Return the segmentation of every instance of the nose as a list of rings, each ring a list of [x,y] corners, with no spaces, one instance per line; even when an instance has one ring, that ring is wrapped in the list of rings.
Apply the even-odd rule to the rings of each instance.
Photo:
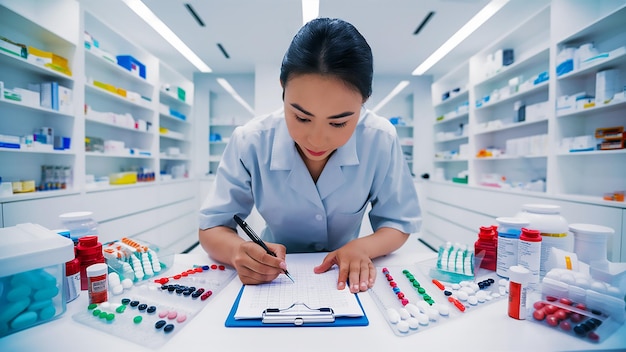
[[[325,136],[324,130],[320,124],[313,124],[310,129],[307,136],[307,141],[309,142],[312,147],[320,147],[324,146]]]

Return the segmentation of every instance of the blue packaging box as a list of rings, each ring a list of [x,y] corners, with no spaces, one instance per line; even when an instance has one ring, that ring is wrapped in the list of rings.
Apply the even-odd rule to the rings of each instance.
[[[133,57],[129,55],[118,55],[116,57],[118,65],[123,67],[132,72],[137,73],[139,77],[146,79],[146,69],[144,64],[143,64]]]

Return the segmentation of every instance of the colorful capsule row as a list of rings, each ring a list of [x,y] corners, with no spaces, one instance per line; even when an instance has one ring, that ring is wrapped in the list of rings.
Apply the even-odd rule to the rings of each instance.
[[[172,276],[159,278],[154,280],[154,282],[163,285],[167,283],[172,279],[174,280],[178,280],[185,277],[206,271],[213,270],[218,270],[223,271],[227,268],[223,265],[211,264],[213,265],[195,265],[193,268]]]
[[[432,298],[415,278],[413,274],[408,270],[404,269],[402,272],[405,276],[411,283],[416,292],[421,295],[424,300],[425,301],[430,305],[432,306],[435,302]]]
[[[409,304],[409,300],[405,297],[405,295],[399,288],[387,268],[382,268],[382,272],[385,276],[394,293],[400,301],[403,306],[405,306]]]

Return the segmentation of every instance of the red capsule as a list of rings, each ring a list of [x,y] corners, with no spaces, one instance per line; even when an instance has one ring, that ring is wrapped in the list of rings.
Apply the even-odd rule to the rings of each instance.
[[[439,289],[444,290],[445,288],[445,287],[442,283],[435,279],[432,279],[432,281]]]
[[[561,303],[567,305],[572,305],[573,302],[570,299],[566,298],[562,298],[558,301]]]
[[[218,269],[223,271],[224,269],[225,271],[225,266],[224,265],[220,265],[219,264]]]
[[[211,264],[211,269],[214,270],[215,270],[219,267],[215,264],[213,264],[212,266]]]
[[[207,291],[201,295],[200,299],[204,301],[212,295],[212,291],[210,290]]]
[[[533,316],[535,320],[541,321],[545,319],[546,315],[543,309],[538,309],[540,310],[536,310],[533,312]]]

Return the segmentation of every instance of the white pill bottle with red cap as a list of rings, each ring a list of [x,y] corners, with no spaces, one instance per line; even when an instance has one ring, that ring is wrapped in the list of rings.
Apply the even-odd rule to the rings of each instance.
[[[549,269],[546,265],[553,247],[569,252],[573,252],[574,246],[574,237],[569,231],[568,222],[560,215],[561,207],[557,205],[543,204],[524,204],[521,211],[514,217],[528,220],[529,223],[527,228],[540,231],[542,240],[539,278],[543,278]]]

